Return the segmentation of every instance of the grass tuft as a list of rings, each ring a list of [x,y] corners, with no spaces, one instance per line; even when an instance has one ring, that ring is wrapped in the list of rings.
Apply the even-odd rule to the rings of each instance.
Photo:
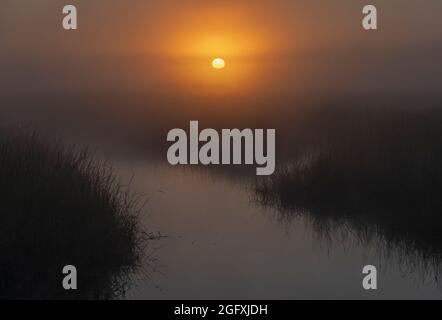
[[[118,182],[110,167],[93,159],[87,150],[65,149],[56,144],[44,142],[37,134],[30,132],[11,134],[1,134],[0,142],[0,299],[78,299],[113,298],[122,296],[127,289],[130,276],[140,265],[148,236],[139,225],[137,217],[143,209],[139,199],[132,194]],[[62,287],[62,268],[66,265],[74,265],[78,272],[78,290],[65,291]]]

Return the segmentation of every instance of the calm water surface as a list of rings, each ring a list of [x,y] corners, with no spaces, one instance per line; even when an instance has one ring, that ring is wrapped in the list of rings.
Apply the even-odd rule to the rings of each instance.
[[[385,245],[378,239],[362,244],[358,235],[349,229],[345,238],[339,234],[321,235],[305,215],[293,215],[288,220],[276,209],[264,207],[254,200],[253,183],[254,174],[247,175],[225,174],[212,167],[204,170],[175,167],[165,164],[165,151],[145,144],[149,138],[154,141],[165,141],[165,132],[150,115],[156,111],[168,114],[178,114],[179,108],[173,112],[163,107],[144,111],[148,116],[131,118],[124,123],[122,104],[115,102],[121,113],[117,118],[111,111],[94,115],[86,106],[82,112],[83,101],[73,101],[74,106],[61,113],[57,99],[39,101],[35,98],[19,103],[13,98],[2,113],[6,125],[14,127],[30,124],[41,132],[68,145],[87,146],[110,162],[124,182],[131,181],[132,190],[151,198],[147,205],[148,215],[141,218],[147,229],[168,236],[149,243],[148,252],[155,261],[155,268],[147,267],[136,278],[126,297],[132,299],[264,299],[419,298],[441,299],[442,293],[430,268],[423,268],[419,259],[408,258],[394,250],[385,250]],[[369,292],[362,289],[362,267],[368,264],[374,264],[378,270],[378,290]],[[283,138],[277,141],[284,143],[278,151],[278,158],[282,151],[289,152],[298,142],[296,131],[289,134],[293,141]],[[296,125],[303,127],[295,113],[290,119],[281,112],[280,121],[292,130]],[[193,116],[185,114],[176,123],[163,120],[165,128],[186,125]],[[119,153],[103,151],[114,148],[118,144],[128,148]],[[311,145],[315,143],[315,134],[320,135],[321,131],[313,128]],[[139,128],[151,131],[136,131],[135,119],[140,119]],[[134,150],[141,153],[131,157]],[[146,277],[144,271],[149,271],[150,278]],[[149,160],[153,154],[156,162]],[[323,128],[323,122],[319,121],[319,127]]]
[[[223,176],[217,178],[205,172],[139,162],[119,162],[119,173],[127,179],[133,177],[133,185],[138,191],[150,194],[152,198],[148,205],[149,216],[145,217],[144,224],[152,231],[159,231],[168,237],[151,244],[158,249],[153,254],[157,260],[157,269],[148,281],[137,281],[128,294],[128,298],[141,299],[302,299],[379,298],[442,298],[442,292],[435,283],[431,273],[419,272],[406,267],[399,255],[385,256],[381,246],[374,240],[372,245],[363,245],[350,234],[344,239],[338,236],[333,239],[321,239],[306,218],[299,217],[283,222],[276,210],[266,209],[254,202],[246,182],[242,183]],[[375,293],[362,290],[362,266],[373,263],[378,269],[378,289]]]

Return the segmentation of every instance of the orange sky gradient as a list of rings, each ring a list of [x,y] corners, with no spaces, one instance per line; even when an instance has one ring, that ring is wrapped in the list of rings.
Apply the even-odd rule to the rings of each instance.
[[[190,92],[194,94],[246,95],[271,94],[293,94],[297,92],[377,92],[381,90],[436,90],[438,81],[442,78],[442,70],[434,70],[433,63],[442,51],[442,24],[439,15],[442,3],[434,0],[416,1],[407,0],[373,1],[378,5],[380,30],[374,33],[364,32],[361,27],[363,1],[278,0],[274,1],[143,1],[139,0],[71,1],[79,10],[79,30],[70,33],[61,28],[61,3],[49,0],[34,2],[22,0],[3,0],[0,5],[0,63],[6,76],[0,80],[3,90],[9,92],[25,90],[46,91],[133,91]],[[209,66],[216,56],[226,59],[227,67],[218,73]]]

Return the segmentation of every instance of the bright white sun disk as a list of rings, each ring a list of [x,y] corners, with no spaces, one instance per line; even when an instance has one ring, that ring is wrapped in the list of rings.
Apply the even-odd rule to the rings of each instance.
[[[221,58],[217,58],[212,61],[212,67],[216,69],[223,69],[225,66],[225,61]]]

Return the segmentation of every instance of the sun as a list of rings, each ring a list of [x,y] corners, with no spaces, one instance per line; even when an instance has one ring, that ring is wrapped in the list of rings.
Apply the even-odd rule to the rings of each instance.
[[[221,69],[225,68],[225,61],[221,58],[215,58],[212,62],[212,67],[215,69]]]

